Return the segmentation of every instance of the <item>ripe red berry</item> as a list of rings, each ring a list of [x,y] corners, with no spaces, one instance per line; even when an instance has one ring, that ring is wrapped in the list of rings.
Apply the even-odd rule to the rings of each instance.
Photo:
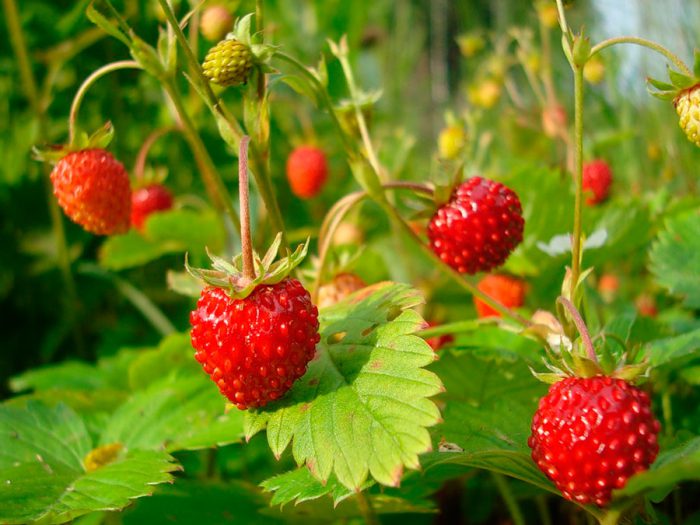
[[[192,345],[196,351],[195,356],[223,394],[240,409],[261,407],[285,394],[296,380],[304,375],[308,362],[314,357],[316,344],[320,341],[317,308],[313,305],[309,294],[297,279],[286,278],[275,285],[260,285],[244,299],[231,299],[223,288],[208,287],[203,290],[196,308],[190,315]]]
[[[328,171],[327,159],[323,151],[318,148],[311,146],[300,146],[293,151],[287,159],[286,168],[286,173],[292,192],[297,196],[304,199],[312,198],[318,194],[322,189],[327,179]]]
[[[53,190],[59,204],[69,218],[83,227],[86,231],[100,235],[111,235],[124,233],[129,230],[131,205],[131,194],[129,178],[122,164],[118,161],[106,150],[95,148],[71,152],[57,163],[50,176],[53,186]]]
[[[592,206],[597,204],[607,199],[612,181],[612,172],[608,164],[603,160],[598,159],[585,163],[583,167],[583,190],[587,193],[586,200],[586,204]]]
[[[643,391],[622,380],[603,376],[589,378],[569,377],[552,385],[547,395],[540,400],[539,407],[533,418],[529,442],[533,459],[543,473],[553,481],[565,498],[583,504],[593,503],[604,507],[610,501],[612,490],[622,488],[630,477],[636,473],[647,470],[658,454],[657,436],[661,426],[651,412],[649,396]]]
[[[477,288],[502,304],[509,308],[516,308],[523,305],[526,289],[526,283],[519,279],[503,275],[491,274],[486,276],[478,283]],[[502,314],[474,296],[474,302],[479,318],[494,317],[500,317]]]
[[[509,255],[522,240],[524,227],[521,204],[516,194],[503,184],[479,177],[472,177],[454,190],[449,202],[438,209],[429,222],[427,232],[433,251],[446,263],[461,273],[473,274],[480,271],[488,271],[503,264]]]
[[[171,209],[173,204],[173,197],[169,190],[160,184],[154,184],[134,190],[131,197],[131,225],[138,230],[142,230],[144,223],[148,216],[154,213]]]

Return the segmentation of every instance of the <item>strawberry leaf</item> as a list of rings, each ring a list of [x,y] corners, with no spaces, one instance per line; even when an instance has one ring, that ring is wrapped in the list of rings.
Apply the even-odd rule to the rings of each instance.
[[[42,524],[63,523],[81,515],[100,510],[116,510],[127,506],[132,499],[152,494],[156,484],[173,481],[170,472],[178,468],[171,456],[163,451],[123,450],[113,461],[88,472],[83,463],[86,456],[92,449],[91,439],[82,418],[63,404],[51,409],[42,403],[31,401],[24,407],[0,406],[0,476],[3,488],[0,492],[0,522],[10,524],[25,523],[41,519]]]
[[[419,468],[418,454],[428,451],[431,445],[427,427],[438,423],[439,411],[429,398],[442,390],[438,376],[422,368],[434,360],[434,352],[416,333],[425,325],[418,315],[408,309],[421,302],[421,296],[404,284],[381,283],[355,293],[340,303],[321,312],[321,342],[305,376],[298,381],[283,400],[246,415],[246,433],[248,437],[266,428],[269,445],[277,458],[292,443],[292,452],[298,464],[306,464],[315,476],[325,483],[333,473],[344,487],[359,489],[370,476],[384,485],[398,485],[405,467]]]
[[[700,215],[696,210],[670,218],[666,221],[664,230],[660,234],[652,246],[650,253],[650,268],[658,283],[672,293],[683,297],[685,306],[692,308],[700,308],[700,274],[698,270],[700,266]]]
[[[547,387],[534,378],[522,360],[480,359],[471,353],[441,352],[440,360],[431,367],[444,381],[446,392],[443,396],[446,406],[443,412],[444,422],[435,429],[434,433],[441,441],[440,451],[424,455],[421,459],[422,466],[428,469],[444,464],[451,464],[484,469],[511,476],[552,492],[556,492],[553,486],[538,469],[531,458],[527,440],[530,433],[530,421],[536,409],[538,398],[545,393]]]
[[[292,502],[296,505],[303,502],[317,499],[326,496],[330,496],[336,505],[354,494],[352,490],[339,483],[337,479],[333,476],[324,484],[314,477],[305,466],[285,473],[274,476],[260,483],[264,490],[274,493],[270,502],[271,506],[279,505],[283,506]],[[368,481],[360,488],[363,490],[372,486],[374,482]]]

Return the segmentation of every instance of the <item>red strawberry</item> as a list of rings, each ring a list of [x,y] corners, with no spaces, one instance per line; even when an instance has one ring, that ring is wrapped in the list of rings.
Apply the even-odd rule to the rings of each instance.
[[[635,300],[635,305],[638,311],[641,316],[654,318],[658,315],[658,311],[657,307],[656,302],[653,296],[646,293],[641,293]]]
[[[647,469],[657,456],[658,450],[657,436],[661,427],[651,412],[649,395],[623,380],[604,376],[596,376],[591,378],[569,377],[552,385],[547,395],[541,399],[532,423],[532,433],[528,441],[533,459],[541,470],[548,476],[567,499],[583,504],[593,503],[604,507],[610,501],[612,490],[622,488],[631,476]]]
[[[326,181],[328,173],[327,159],[323,151],[318,148],[311,146],[300,146],[293,151],[287,159],[286,168],[286,173],[292,192],[297,196],[304,199],[312,198],[320,192]]]
[[[226,397],[240,409],[261,407],[285,394],[296,380],[304,375],[308,362],[314,357],[316,344],[320,341],[317,309],[312,303],[309,294],[297,279],[286,278],[277,284],[257,286],[245,299],[231,299],[223,288],[208,287],[203,290],[195,310],[190,315],[192,345],[196,351],[195,356]]]
[[[104,149],[92,148],[72,152],[63,157],[55,166],[50,176],[53,186],[53,190],[59,204],[69,218],[83,227],[86,231],[100,235],[111,235],[124,233],[129,230],[131,205],[129,178],[122,164]]]
[[[432,349],[436,352],[445,346],[450,344],[454,342],[454,336],[451,334],[445,334],[441,335],[427,338],[426,341]],[[439,323],[432,321],[427,322],[429,328],[439,326]]]
[[[612,172],[608,164],[603,160],[597,159],[584,164],[583,169],[583,190],[587,193],[586,204],[592,206],[597,204],[607,199],[612,181]]]
[[[131,197],[131,225],[141,232],[144,223],[148,216],[154,213],[171,209],[173,204],[173,197],[169,190],[160,184],[153,184],[134,190]]]
[[[478,283],[477,288],[500,303],[509,308],[516,308],[522,306],[526,290],[526,284],[522,280],[504,275],[491,274],[486,276]],[[474,296],[474,302],[479,318],[494,317],[500,317],[502,314]]]
[[[619,278],[615,274],[605,273],[600,278],[598,284],[598,291],[605,302],[612,302],[618,293],[620,286]]]
[[[433,251],[446,263],[461,273],[473,274],[480,271],[488,271],[503,264],[509,255],[522,240],[524,227],[521,204],[516,194],[511,190],[502,184],[476,176],[471,178],[453,190],[450,201],[439,208],[429,222],[427,232]]]

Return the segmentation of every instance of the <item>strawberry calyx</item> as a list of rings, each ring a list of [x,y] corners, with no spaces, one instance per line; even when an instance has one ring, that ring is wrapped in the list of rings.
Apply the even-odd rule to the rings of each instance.
[[[185,266],[188,273],[207,285],[224,289],[232,299],[242,299],[248,297],[259,285],[274,285],[286,278],[303,260],[308,250],[309,239],[303,244],[298,246],[294,252],[288,252],[287,256],[276,261],[275,259],[278,253],[282,238],[280,232],[262,259],[255,252],[253,257],[254,261],[255,274],[253,278],[245,277],[243,269],[243,255],[241,254],[233,258],[231,262],[208,252],[214,269],[203,269],[190,266],[186,257]]]
[[[667,69],[669,78],[669,82],[660,81],[651,77],[647,77],[647,88],[650,94],[655,97],[664,100],[673,100],[675,106],[679,98],[683,94],[696,88],[700,87],[700,51],[695,49],[693,71],[692,75],[687,75],[673,69],[669,66]]]
[[[76,133],[74,138],[71,143],[63,145],[47,145],[40,147],[33,147],[33,157],[38,161],[56,164],[70,153],[88,149],[105,149],[110,143],[114,135],[114,129],[110,120],[90,135],[83,131]]]

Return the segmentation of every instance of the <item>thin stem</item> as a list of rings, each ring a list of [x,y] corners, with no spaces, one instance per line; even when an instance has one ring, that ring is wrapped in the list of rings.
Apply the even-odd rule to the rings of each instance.
[[[565,35],[569,35],[569,30],[568,25],[566,19],[564,6],[562,0],[556,0],[558,10],[559,18],[559,23],[562,31]]]
[[[536,504],[540,518],[541,525],[552,525],[552,519],[547,504],[547,500],[545,496],[538,496],[534,499]]]
[[[583,186],[583,83],[583,67],[574,67],[574,87],[575,91],[574,110],[574,167],[575,197],[572,256],[572,268],[570,297],[574,300],[580,273],[581,253]]]
[[[172,131],[178,131],[181,129],[177,126],[170,126],[157,129],[154,131],[147,137],[139,151],[132,171],[134,178],[138,181],[142,179],[145,168],[145,163],[151,148],[158,139]]]
[[[256,0],[256,7],[255,16],[256,26],[257,32],[262,32],[264,28],[264,0]]]
[[[15,0],[3,0],[3,2],[10,39],[17,61],[23,88],[26,97],[36,115],[40,113],[38,90],[29,59],[26,43],[19,18],[18,10]]]
[[[638,37],[630,36],[621,36],[605,40],[594,46],[591,50],[589,58],[593,56],[597,53],[606,48],[618,44],[632,44],[642,46],[658,52],[665,57],[677,67],[682,74],[693,77],[693,73],[679,57],[663,46],[653,41]]]
[[[249,197],[248,168],[248,151],[249,137],[245,135],[240,139],[239,154],[239,195],[241,222],[241,233],[242,255],[243,273],[244,277],[251,280],[255,279],[255,273],[250,226]]]
[[[466,333],[474,331],[485,325],[495,322],[492,316],[491,318],[475,319],[442,324],[422,330],[416,334],[422,338],[426,339],[449,334]]]
[[[215,207],[221,210],[225,210],[236,230],[240,230],[240,222],[236,211],[229,196],[223,181],[215,167],[201,138],[198,133],[191,118],[185,108],[174,82],[168,80],[163,86],[173,104],[182,124],[182,131],[191,148],[199,168],[209,196]]]
[[[114,274],[108,272],[96,265],[91,263],[84,263],[79,266],[79,271],[84,274],[108,280],[112,282],[117,290],[127,299],[162,336],[166,336],[175,333],[176,329],[170,321],[156,305],[149,299],[147,295],[127,281]]]
[[[69,116],[69,140],[72,145],[76,138],[76,125],[78,112],[83,99],[88,89],[101,77],[111,72],[123,69],[143,69],[135,60],[125,60],[123,61],[118,61],[105,65],[95,71],[84,80],[77,92],[72,103]]]
[[[356,492],[356,500],[360,511],[365,521],[365,525],[380,525],[380,522],[378,518],[370,500],[364,492]]]
[[[525,525],[525,520],[521,510],[511,490],[507,481],[502,474],[491,472],[491,475],[502,498],[508,509],[514,525]]]
[[[622,515],[622,511],[618,509],[613,508],[607,510],[600,516],[595,516],[598,518],[600,525],[617,525]]]
[[[583,319],[578,311],[571,301],[564,297],[560,296],[557,300],[557,302],[563,305],[570,314],[577,329],[580,335],[587,353],[590,360],[597,364],[598,361],[590,335]]]

